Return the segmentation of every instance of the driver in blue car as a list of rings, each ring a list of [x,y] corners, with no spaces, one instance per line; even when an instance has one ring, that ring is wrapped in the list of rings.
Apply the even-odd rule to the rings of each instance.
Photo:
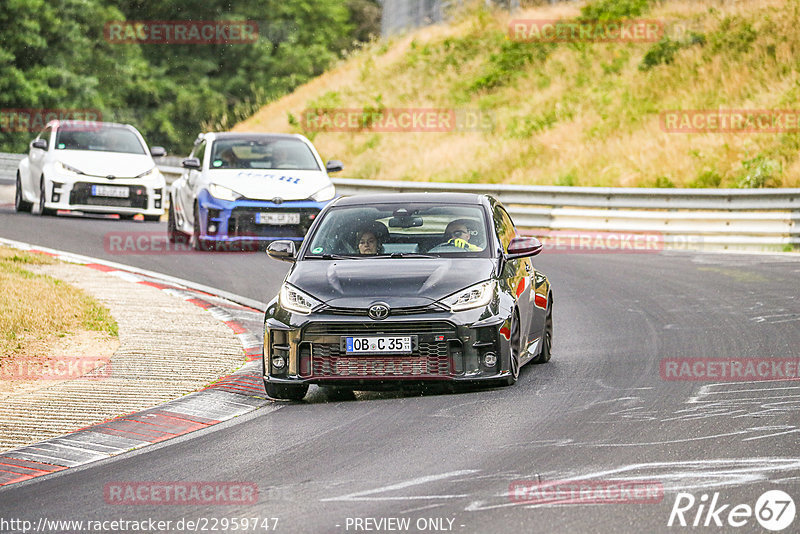
[[[471,233],[466,221],[462,219],[458,219],[450,222],[445,229],[445,235],[448,239],[447,244],[449,244],[470,251],[480,251],[481,248],[470,243]]]

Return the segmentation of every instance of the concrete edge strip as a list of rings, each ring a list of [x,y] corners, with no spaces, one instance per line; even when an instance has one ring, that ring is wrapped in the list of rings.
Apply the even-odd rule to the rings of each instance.
[[[209,427],[252,411],[269,403],[265,395],[260,375],[261,341],[234,318],[228,309],[203,299],[203,294],[233,303],[233,308],[262,313],[266,307],[263,303],[176,278],[97,259],[0,238],[0,244],[27,251],[45,254],[67,262],[79,264],[140,284],[156,288],[207,310],[213,317],[229,327],[241,343],[245,358],[242,367],[201,390],[167,402],[161,405],[88,426],[67,434],[13,450],[0,453],[0,487],[28,480],[107,458]],[[142,277],[152,278],[158,281],[147,280]]]

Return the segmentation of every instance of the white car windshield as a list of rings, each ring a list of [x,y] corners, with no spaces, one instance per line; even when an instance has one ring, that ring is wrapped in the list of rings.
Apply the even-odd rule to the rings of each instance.
[[[397,256],[420,254],[447,257],[488,257],[491,253],[483,208],[478,206],[429,204],[417,203],[393,204],[335,208],[327,213],[312,237],[304,257],[318,257],[327,255],[363,257],[370,256]]]
[[[210,164],[212,169],[281,169],[304,170],[319,170],[319,166],[313,154],[306,144],[298,140],[292,139],[260,138],[254,137],[244,137],[240,138],[227,138],[219,139],[214,142]]]
[[[138,154],[146,154],[145,149],[136,134],[128,128],[115,126],[104,126],[95,124],[91,125],[58,128],[54,147],[58,150],[77,150],[111,152]]]

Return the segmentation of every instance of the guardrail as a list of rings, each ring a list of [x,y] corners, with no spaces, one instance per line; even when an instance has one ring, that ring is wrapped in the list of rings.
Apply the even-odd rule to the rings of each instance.
[[[723,189],[633,188],[535,186],[495,184],[471,184],[333,179],[338,193],[343,195],[396,192],[464,192],[492,194],[506,205],[519,228],[532,231],[559,231],[631,233],[658,233],[668,247],[683,248],[780,250],[800,246],[800,189]]]
[[[721,189],[633,188],[535,186],[495,184],[467,184],[348,179],[333,178],[338,193],[343,195],[402,192],[464,192],[492,194],[507,206],[519,228],[530,232],[555,231],[633,233],[658,233],[668,247],[685,248],[781,250],[800,247],[800,189]],[[0,178],[12,178],[21,155],[0,153]],[[175,165],[181,158],[171,158],[158,165],[169,184],[182,174],[182,168]]]

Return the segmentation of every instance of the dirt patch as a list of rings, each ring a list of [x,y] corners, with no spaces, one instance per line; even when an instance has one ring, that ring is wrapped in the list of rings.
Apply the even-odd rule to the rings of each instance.
[[[43,340],[31,340],[20,353],[2,358],[0,362],[0,401],[9,397],[45,389],[68,380],[102,380],[110,377],[110,360],[120,345],[119,339],[104,332],[88,331],[80,331],[57,337],[53,337]]]

